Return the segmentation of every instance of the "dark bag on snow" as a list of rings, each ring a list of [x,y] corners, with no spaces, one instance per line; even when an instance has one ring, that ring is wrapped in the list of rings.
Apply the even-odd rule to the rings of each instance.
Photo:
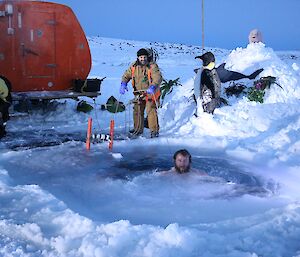
[[[91,111],[92,109],[93,111],[93,107],[85,101],[83,100],[79,102],[77,106],[77,111],[87,113]]]
[[[106,104],[101,106],[101,107],[102,110],[106,110],[112,113],[116,113],[125,111],[125,106],[123,102],[119,102],[114,96],[111,96],[107,101],[107,103]]]

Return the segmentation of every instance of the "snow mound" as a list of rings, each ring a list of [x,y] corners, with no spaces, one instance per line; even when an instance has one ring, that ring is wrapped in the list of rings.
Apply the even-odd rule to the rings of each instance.
[[[234,70],[243,73],[247,74],[252,72],[260,68],[264,68],[264,71],[259,75],[263,77],[269,76],[273,76],[277,78],[277,82],[281,85],[283,89],[275,85],[272,85],[270,90],[267,91],[264,101],[266,104],[271,103],[277,103],[281,102],[285,103],[291,101],[291,99],[300,99],[300,87],[296,87],[299,82],[299,75],[278,57],[272,48],[265,47],[264,43],[256,43],[254,44],[249,44],[245,49],[241,48],[238,48],[230,53],[226,61],[226,68],[230,70]]]

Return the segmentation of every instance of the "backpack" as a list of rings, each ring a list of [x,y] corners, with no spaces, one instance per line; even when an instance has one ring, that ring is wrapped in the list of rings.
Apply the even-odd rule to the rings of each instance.
[[[116,113],[125,111],[125,105],[124,103],[117,100],[114,96],[110,96],[105,105],[101,105],[101,110],[106,110],[112,113]]]
[[[155,49],[151,47],[152,48],[144,48],[147,50],[148,54],[148,61],[150,62],[154,62],[154,63],[158,61],[159,57],[158,51]]]

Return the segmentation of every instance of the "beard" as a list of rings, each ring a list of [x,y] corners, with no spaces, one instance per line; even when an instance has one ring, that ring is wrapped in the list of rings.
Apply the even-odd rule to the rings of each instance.
[[[175,164],[175,170],[179,173],[186,173],[190,171],[191,165],[190,164],[186,167],[185,168],[181,167],[180,167]]]
[[[138,62],[138,64],[142,66],[144,66],[148,65],[148,60],[142,61],[142,63],[139,59]]]

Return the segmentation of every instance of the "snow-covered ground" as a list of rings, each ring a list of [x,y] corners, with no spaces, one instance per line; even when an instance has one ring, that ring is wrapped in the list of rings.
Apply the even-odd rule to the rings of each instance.
[[[0,142],[0,256],[100,256],[184,256],[289,257],[300,257],[300,173],[300,109],[300,52],[276,52],[262,44],[249,45],[232,51],[221,49],[206,49],[214,52],[218,64],[226,62],[226,68],[249,74],[260,67],[265,69],[259,76],[275,76],[282,87],[274,86],[266,92],[264,104],[250,102],[244,97],[227,99],[230,105],[217,109],[214,115],[208,115],[198,108],[198,118],[194,116],[196,106],[191,97],[195,83],[200,82],[193,70],[202,64],[193,57],[202,53],[199,47],[172,44],[129,41],[96,37],[89,39],[93,60],[90,77],[107,77],[102,84],[101,95],[96,99],[95,110],[89,114],[76,112],[76,101],[70,100],[53,103],[53,111],[33,110],[28,115],[13,117],[8,125],[9,136]],[[116,121],[116,135],[123,135],[131,125],[131,106],[127,105],[127,112],[113,115],[99,108],[112,95],[126,104],[132,99],[132,92],[127,92],[123,97],[118,94],[121,75],[134,59],[139,48],[150,46],[158,50],[160,57],[158,63],[166,80],[179,78],[183,86],[176,87],[166,98],[163,106],[159,109],[160,137],[156,139],[148,139],[149,131],[144,136],[134,140],[115,141],[112,152],[108,151],[107,143],[92,145],[90,151],[86,151],[84,140],[89,116],[93,117],[94,131],[107,133],[111,118]],[[172,167],[172,153],[181,148],[187,148],[193,154],[193,167],[204,170],[211,176],[203,177],[193,173],[182,175],[160,173]],[[251,86],[254,81],[242,80],[243,85]],[[60,145],[48,146],[60,140]],[[91,103],[92,99],[84,99]]]

